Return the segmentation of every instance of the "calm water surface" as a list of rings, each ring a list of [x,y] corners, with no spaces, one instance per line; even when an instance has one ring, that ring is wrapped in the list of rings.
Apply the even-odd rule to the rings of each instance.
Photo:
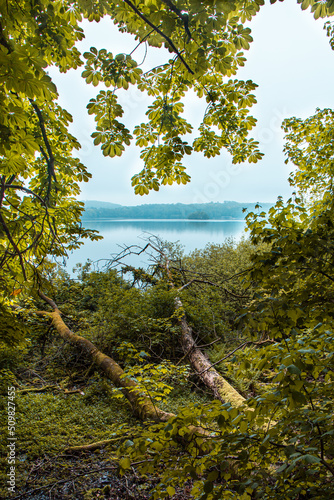
[[[93,261],[100,261],[100,267],[109,259],[120,252],[125,247],[131,245],[145,246],[145,239],[152,235],[158,236],[163,240],[182,244],[186,253],[198,248],[204,248],[207,243],[221,244],[227,238],[232,237],[238,241],[244,234],[245,223],[243,220],[237,221],[224,221],[218,220],[202,221],[176,220],[172,219],[160,220],[143,220],[139,219],[114,220],[87,220],[83,222],[84,227],[97,230],[105,239],[93,242],[88,241],[79,249],[70,254],[66,266],[69,273],[77,263],[84,263],[89,259]],[[126,263],[131,265],[144,266],[148,263],[148,258],[143,255],[127,257]]]

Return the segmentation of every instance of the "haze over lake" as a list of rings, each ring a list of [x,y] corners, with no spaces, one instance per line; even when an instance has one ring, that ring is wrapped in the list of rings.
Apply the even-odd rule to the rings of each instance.
[[[204,248],[207,243],[221,244],[227,238],[233,237],[237,241],[245,234],[245,220],[211,220],[207,221],[195,220],[152,219],[104,220],[98,220],[84,220],[84,227],[97,230],[105,239],[98,241],[86,241],[82,247],[69,255],[66,266],[69,273],[77,263],[84,263],[89,259],[93,261],[99,261],[100,266],[114,255],[119,253],[125,246],[136,245],[144,246],[148,237],[154,235],[171,242],[178,242],[183,245],[186,253],[198,248]],[[144,266],[148,264],[148,257],[142,256],[130,256],[126,259],[126,263],[131,265]]]

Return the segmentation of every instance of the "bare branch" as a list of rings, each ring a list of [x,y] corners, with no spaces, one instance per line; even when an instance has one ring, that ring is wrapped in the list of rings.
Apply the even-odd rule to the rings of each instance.
[[[243,348],[247,345],[251,344],[256,345],[261,345],[261,344],[269,342],[269,343],[273,343],[277,342],[274,340],[269,339],[259,342],[247,341],[242,344],[236,348],[224,357],[211,365],[211,367],[207,368],[198,374],[200,375],[204,373],[209,370],[210,370],[210,368],[215,366],[217,365],[231,356],[238,350]]]
[[[249,296],[247,295],[239,295],[229,290],[228,289],[208,280],[193,279],[177,290],[181,291],[189,286],[194,283],[199,283],[208,284],[217,288],[218,288],[231,295],[235,298],[249,298]]]

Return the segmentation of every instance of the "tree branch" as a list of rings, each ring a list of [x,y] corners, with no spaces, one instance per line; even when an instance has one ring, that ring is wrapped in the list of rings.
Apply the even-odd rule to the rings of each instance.
[[[55,160],[52,150],[46,131],[44,119],[42,113],[40,109],[35,102],[31,98],[29,100],[35,111],[37,115],[44,143],[48,153],[48,157],[41,146],[41,151],[46,160],[48,168],[48,187],[46,199],[48,200],[50,195],[51,189],[51,185],[52,177],[56,182],[55,168],[54,170]]]
[[[139,11],[137,7],[129,0],[124,0],[125,3],[147,24],[163,38],[167,41],[170,46],[180,59],[188,71],[193,75],[194,75],[194,73],[189,66],[179,51],[176,47],[171,39],[166,35],[156,26],[143,14]]]
[[[172,0],[161,0],[162,4],[163,3],[171,9],[182,21],[186,32],[189,38],[189,40],[193,38],[189,30],[189,25],[188,27],[189,19],[188,14],[184,13],[184,15],[181,10],[176,7],[171,1]]]
[[[189,286],[193,283],[199,283],[208,284],[212,286],[216,287],[231,295],[235,298],[249,298],[249,295],[239,295],[232,292],[226,288],[213,282],[207,280],[193,279],[178,289],[178,291],[181,291]]]
[[[274,343],[275,343],[275,341],[270,339],[267,340],[259,342],[247,341],[242,344],[236,348],[224,357],[211,365],[211,367],[213,367],[220,363],[229,357],[233,354],[238,350],[244,347],[249,344],[260,345],[267,342]],[[210,366],[209,368],[207,368],[198,374],[200,375],[206,372],[206,371],[210,370]]]
[[[5,184],[5,189],[16,189],[21,190],[29,194],[31,194],[35,197],[46,207],[46,204],[44,199],[36,193],[29,189],[24,187],[25,186],[9,184]]]
[[[12,237],[7,225],[0,212],[0,223],[3,227],[8,239],[13,247],[16,254],[19,258],[22,271],[24,279],[27,280],[23,259],[20,251]]]

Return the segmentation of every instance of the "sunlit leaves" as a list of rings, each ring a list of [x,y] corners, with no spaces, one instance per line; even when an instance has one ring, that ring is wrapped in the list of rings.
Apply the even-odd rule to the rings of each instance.
[[[257,162],[262,156],[255,140],[248,138],[248,134],[255,124],[255,119],[248,116],[248,110],[256,101],[251,92],[256,86],[251,82],[225,81],[224,77],[235,75],[238,67],[243,66],[245,62],[243,51],[248,50],[252,40],[251,29],[242,24],[254,16],[262,3],[253,1],[243,4],[222,1],[200,5],[196,1],[189,4],[177,6],[175,11],[171,11],[163,1],[148,1],[140,1],[133,9],[129,3],[118,4],[116,9],[103,4],[101,12],[108,10],[121,29],[135,35],[137,39],[144,40],[150,46],[159,47],[163,45],[174,55],[169,61],[143,74],[130,53],[114,55],[106,50],[93,47],[84,54],[86,65],[82,76],[94,86],[104,85],[112,88],[114,96],[119,89],[127,90],[130,85],[136,85],[139,90],[155,98],[147,111],[148,122],[136,126],[133,133],[136,137],[136,145],[142,149],[143,170],[132,179],[136,194],[147,194],[152,189],[157,190],[161,184],[186,183],[190,178],[179,170],[183,168],[184,156],[198,150],[208,157],[218,155],[224,147],[231,154],[233,162]],[[99,118],[96,132],[93,136],[95,145],[100,145],[105,156],[121,155],[131,136],[126,127],[115,116],[122,116],[117,113],[115,104],[99,98]],[[182,136],[192,133],[192,127],[183,116],[183,98],[189,89],[195,89],[198,96],[206,98],[209,105],[199,129],[200,134],[190,146]],[[90,101],[89,113],[95,113],[96,102]],[[109,123],[105,120],[101,125],[101,116],[111,116]],[[95,17],[99,8],[94,7]],[[211,95],[217,95],[212,102]],[[94,14],[90,11],[88,19]]]
[[[132,137],[127,128],[115,118],[123,116],[123,109],[117,102],[117,98],[113,92],[109,91],[101,91],[95,99],[91,99],[87,107],[89,114],[94,114],[97,123],[96,130],[92,135],[95,145],[102,144],[101,148],[104,156],[108,156],[112,157],[121,155],[124,150],[124,144],[129,146]]]
[[[317,110],[314,115],[304,120],[298,119],[293,117],[284,121],[283,126],[286,136],[286,143],[284,149],[287,158],[286,163],[291,162],[298,168],[290,174],[290,183],[298,187],[300,193],[307,195],[311,195],[312,199],[319,199],[324,198],[326,191],[332,191],[332,181],[334,173],[334,151],[332,138],[334,123],[334,112],[330,109]]]
[[[82,163],[71,155],[73,150],[81,148],[78,141],[69,133],[67,126],[73,120],[69,113],[56,104],[57,90],[46,70],[49,64],[57,65],[62,72],[81,64],[78,51],[73,44],[82,38],[82,29],[76,24],[82,17],[77,7],[65,9],[61,2],[20,3],[11,2],[0,3],[1,23],[0,66],[0,128],[1,208],[0,260],[2,293],[10,297],[19,289],[24,293],[37,282],[42,283],[43,272],[50,268],[45,259],[48,255],[65,256],[67,251],[80,246],[79,237],[95,237],[94,233],[81,228],[80,217],[84,206],[73,198],[80,192],[78,183],[89,179],[90,175]]]
[[[86,80],[87,83],[91,83],[96,87],[102,81],[107,87],[124,88],[126,91],[129,87],[129,84],[134,84],[139,81],[142,70],[136,66],[137,64],[130,55],[119,54],[114,57],[112,53],[108,52],[104,49],[98,51],[95,47],[91,47],[90,51],[83,54],[87,62],[82,75]]]

